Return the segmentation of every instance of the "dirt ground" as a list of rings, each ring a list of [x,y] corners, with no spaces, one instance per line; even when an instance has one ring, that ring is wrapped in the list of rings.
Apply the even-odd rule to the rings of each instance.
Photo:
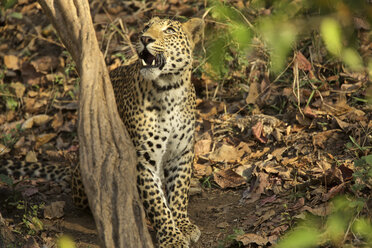
[[[200,228],[202,232],[202,236],[198,242],[191,247],[195,248],[214,247],[224,247],[233,240],[227,236],[234,234],[234,229],[241,229],[244,225],[244,221],[249,220],[249,217],[256,207],[250,206],[239,205],[242,191],[230,190],[224,191],[212,189],[206,191],[199,195],[192,196],[190,200],[189,209],[189,213],[191,218]],[[95,225],[91,215],[85,211],[72,211],[65,216],[63,221],[60,223],[63,233],[71,235],[76,240],[79,247],[99,247],[98,242]]]
[[[255,204],[239,204],[243,190],[229,190],[205,189],[199,194],[191,196],[189,207],[189,213],[190,217],[200,228],[202,232],[202,236],[198,242],[192,246],[196,248],[209,247],[225,247],[233,243],[234,234],[234,230],[241,230],[246,226],[245,223],[252,220],[252,214],[255,210]],[[86,248],[100,247],[96,229],[93,217],[89,211],[78,209],[74,206],[70,197],[63,192],[59,197],[51,196],[43,200],[36,196],[29,200],[29,204],[37,204],[41,202],[49,202],[64,201],[66,204],[64,210],[64,217],[52,220],[46,219],[42,219],[46,233],[53,236],[53,233],[62,233],[71,237],[76,243],[77,247]],[[13,212],[3,211],[1,215],[12,224],[16,223],[18,218],[22,215],[22,210],[14,210]],[[12,192],[2,189],[0,192],[0,202],[1,206],[7,206],[6,200],[12,198]],[[37,236],[30,236],[28,242],[36,244],[39,240]],[[154,236],[151,227],[149,226],[150,233]],[[30,187],[29,183],[25,183],[25,187]],[[59,187],[54,185],[49,187]],[[1,208],[5,210],[10,208]],[[26,248],[25,244],[21,246]],[[45,241],[45,237],[41,238]]]

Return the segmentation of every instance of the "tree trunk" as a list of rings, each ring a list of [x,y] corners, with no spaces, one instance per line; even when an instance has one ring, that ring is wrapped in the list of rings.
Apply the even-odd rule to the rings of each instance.
[[[141,202],[137,193],[135,165],[136,155],[128,134],[118,114],[113,91],[106,66],[98,45],[90,14],[88,0],[38,0],[44,11],[53,24],[64,44],[76,63],[78,71],[81,77],[80,91],[78,131],[80,146],[80,169],[86,193],[88,197],[90,208],[93,214],[101,241],[105,247],[153,247],[150,236],[147,229]]]

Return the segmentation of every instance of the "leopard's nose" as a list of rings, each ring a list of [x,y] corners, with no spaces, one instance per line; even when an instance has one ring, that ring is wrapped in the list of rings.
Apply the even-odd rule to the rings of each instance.
[[[147,45],[155,41],[156,40],[148,36],[141,36],[141,37],[140,39],[143,44],[144,45],[146,46]]]

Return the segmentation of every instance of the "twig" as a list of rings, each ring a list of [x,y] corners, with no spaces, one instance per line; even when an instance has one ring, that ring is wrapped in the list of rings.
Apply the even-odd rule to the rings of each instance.
[[[299,111],[304,118],[304,115],[301,109],[301,100],[300,91],[299,78],[298,61],[296,58],[297,56],[295,53],[294,58],[293,75],[294,76],[292,88],[292,91],[294,95],[297,99],[297,103]]]

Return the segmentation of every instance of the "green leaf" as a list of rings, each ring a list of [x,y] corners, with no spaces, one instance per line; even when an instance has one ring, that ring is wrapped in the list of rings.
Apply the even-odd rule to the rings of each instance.
[[[18,12],[12,12],[9,16],[16,19],[22,19],[23,17],[22,13]]]
[[[335,19],[331,18],[325,18],[322,22],[320,27],[321,35],[324,41],[328,51],[330,51],[333,55],[340,56],[341,54],[342,49],[341,34],[341,29],[339,24]]]
[[[268,46],[272,63],[272,69],[274,73],[279,73],[285,65],[286,63],[287,56],[291,49],[292,45],[296,39],[297,33],[296,27],[292,24],[288,22],[284,22],[280,19],[270,18],[265,18],[261,23],[259,28]]]
[[[361,158],[365,160],[367,164],[372,165],[372,153],[371,155],[364,156]]]
[[[18,104],[18,103],[14,98],[10,97],[9,96],[6,100],[6,103],[7,109],[11,110],[15,110],[17,108]]]
[[[1,2],[0,6],[3,5],[4,7],[4,9],[8,9],[13,7],[18,1],[19,0],[5,0]]]
[[[5,174],[0,174],[0,181],[7,184],[9,186],[13,186],[14,184],[13,180],[8,176],[4,175]]]
[[[317,229],[313,228],[300,228],[295,230],[288,235],[282,240],[278,243],[277,248],[299,248],[297,247],[305,248],[316,247],[318,241],[320,236],[320,232]]]
[[[351,48],[345,48],[342,54],[342,58],[346,65],[350,67],[353,70],[359,71],[363,69],[363,64],[362,59],[356,50]]]
[[[245,25],[238,23],[234,23],[233,26],[232,24],[230,29],[229,27],[230,34],[234,41],[238,44],[239,48],[240,49],[244,49],[250,44],[251,38],[251,33],[249,28]]]
[[[61,248],[74,248],[76,247],[74,241],[68,236],[64,235],[60,237],[57,242],[57,246]]]
[[[370,246],[372,243],[372,227],[371,222],[366,219],[362,218],[356,220],[353,226],[353,231],[358,234],[367,239]]]
[[[332,240],[336,241],[340,239],[344,234],[346,230],[349,220],[348,216],[345,217],[347,218],[343,218],[342,214],[338,213],[328,217],[327,222],[327,233]]]

